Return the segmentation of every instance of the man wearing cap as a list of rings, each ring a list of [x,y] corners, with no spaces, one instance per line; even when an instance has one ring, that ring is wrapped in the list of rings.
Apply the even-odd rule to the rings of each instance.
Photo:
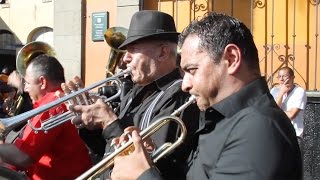
[[[131,76],[132,80],[135,84],[131,90],[123,99],[120,105],[119,113],[114,113],[111,108],[99,99],[95,104],[87,106],[76,105],[69,108],[71,110],[82,114],[73,120],[74,124],[83,123],[85,127],[90,129],[103,128],[102,134],[107,143],[105,154],[115,151],[110,145],[113,138],[120,136],[127,126],[134,126],[142,130],[149,126],[153,122],[162,117],[170,115],[183,104],[184,104],[190,95],[181,90],[181,75],[179,70],[176,65],[178,36],[172,16],[165,13],[156,11],[145,10],[135,13],[132,17],[128,32],[127,38],[119,48],[127,51],[123,59],[124,61],[131,70]],[[198,120],[199,111],[196,106],[191,105],[181,114],[180,118],[185,122],[188,132],[188,136],[182,145],[171,155],[158,161],[157,166],[163,176],[169,179],[185,179],[183,172],[184,167],[182,165],[192,147],[190,146],[192,134],[198,126],[197,118]],[[176,123],[173,123],[162,128],[151,137],[156,147],[160,147],[165,142],[174,142],[179,133]],[[61,85],[65,89],[67,85]]]

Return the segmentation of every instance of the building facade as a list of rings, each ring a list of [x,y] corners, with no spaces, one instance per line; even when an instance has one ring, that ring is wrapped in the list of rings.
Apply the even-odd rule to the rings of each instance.
[[[284,66],[288,66],[294,69],[297,83],[308,91],[310,103],[307,108],[308,116],[306,123],[306,133],[304,137],[306,146],[304,155],[305,175],[310,179],[320,179],[320,155],[319,144],[320,134],[318,130],[320,126],[319,120],[320,64],[319,60],[320,52],[319,38],[320,20],[320,0],[0,0],[0,68],[7,66],[15,69],[15,57],[22,46],[33,41],[44,41],[51,45],[55,50],[58,58],[64,67],[67,81],[78,74],[84,81],[87,86],[106,77],[106,67],[109,61],[109,55],[112,50],[104,38],[104,31],[111,27],[128,27],[132,15],[139,10],[157,10],[165,12],[173,16],[179,33],[193,20],[201,17],[206,13],[212,11],[229,14],[243,21],[250,29],[254,37],[259,53],[261,71],[266,78],[270,87],[276,85],[275,77],[279,68]]]
[[[111,49],[102,37],[94,39],[94,36],[99,36],[103,30],[114,26],[128,27],[130,19],[133,13],[142,9],[151,9],[166,12],[174,17],[178,31],[182,31],[187,24],[194,19],[199,18],[207,12],[212,11],[225,13],[236,17],[244,22],[251,29],[259,51],[261,70],[268,80],[270,87],[276,83],[274,77],[280,67],[289,66],[295,70],[297,84],[310,91],[318,91],[320,87],[319,73],[320,69],[319,56],[320,49],[319,42],[319,0],[242,0],[229,0],[225,1],[217,0],[66,0],[2,0],[0,6],[0,52],[2,59],[10,59],[10,63],[14,65],[14,56],[21,47],[27,43],[36,40],[46,41],[53,46],[59,59],[66,69],[67,80],[79,74],[85,81],[87,85],[105,77],[105,70]],[[6,63],[1,59],[1,65]]]

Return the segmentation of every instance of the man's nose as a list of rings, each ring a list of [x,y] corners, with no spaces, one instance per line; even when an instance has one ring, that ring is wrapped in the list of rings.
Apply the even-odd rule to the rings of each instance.
[[[191,77],[187,77],[189,76],[185,74],[183,78],[182,87],[181,87],[183,91],[188,92],[191,90],[192,86],[192,82],[190,78]]]
[[[26,91],[28,94],[27,86],[25,84],[23,89],[25,93]]]
[[[123,58],[123,62],[127,64],[131,62],[131,54],[132,53],[126,52]]]

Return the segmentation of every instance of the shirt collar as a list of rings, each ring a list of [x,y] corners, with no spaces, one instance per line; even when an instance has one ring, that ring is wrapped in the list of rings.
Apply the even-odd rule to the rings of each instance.
[[[173,80],[180,79],[181,79],[181,75],[179,70],[177,67],[175,70],[169,73],[154,81],[155,85],[156,83],[157,88],[161,90],[161,91],[165,91],[172,83],[170,83],[175,81]]]
[[[257,99],[261,97],[265,93],[269,92],[265,78],[266,77],[260,77],[260,78],[253,81],[247,85],[237,92],[219,102],[208,109],[207,111],[214,109],[224,116],[226,117],[230,117],[232,116],[242,109],[243,109],[257,102]]]

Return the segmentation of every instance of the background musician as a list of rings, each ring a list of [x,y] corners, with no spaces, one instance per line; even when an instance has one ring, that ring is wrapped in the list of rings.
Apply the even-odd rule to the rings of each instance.
[[[23,79],[20,74],[16,71],[12,71],[14,72],[11,72],[7,79],[7,84],[13,88],[14,88],[14,90],[13,94],[5,99],[3,105],[3,110],[8,118],[9,115],[9,117],[17,115],[23,113],[32,109],[32,103],[30,97],[28,93],[24,91],[24,86]],[[12,143],[16,138],[19,134],[21,130],[21,128],[23,128],[26,123],[27,122],[23,123],[22,123],[10,131],[7,135],[5,139],[6,144],[7,143]]]
[[[77,177],[91,166],[91,162],[87,148],[79,136],[76,128],[69,122],[68,122],[50,130],[46,133],[42,131],[35,133],[27,124],[21,132],[20,136],[11,144],[0,144],[0,155],[1,161],[13,165],[16,169],[25,171],[26,175],[31,179],[44,179],[48,180],[67,179],[73,179]],[[29,60],[26,68],[25,81],[25,85],[24,90],[30,95],[34,108],[44,105],[56,99],[57,99],[56,92],[61,90],[60,85],[65,81],[63,68],[56,58],[43,54]],[[66,106],[62,104],[32,118],[31,122],[35,127],[39,127],[40,123],[52,116],[66,111]]]
[[[9,116],[15,116],[15,115],[23,113],[32,109],[32,102],[28,93],[24,91],[24,84],[23,79],[20,74],[16,71],[12,71],[8,77],[8,79],[7,84],[15,89],[15,92],[13,96],[11,97],[6,98],[4,102],[4,110],[6,111]]]
[[[1,72],[0,75],[0,117],[4,118],[5,117],[7,116],[7,112],[5,110],[5,105],[4,103],[6,98],[8,98],[12,96],[14,96],[15,92],[14,88],[13,88],[10,86],[8,84],[9,68],[5,67],[4,67]]]
[[[203,112],[197,134],[199,138],[189,158],[189,168],[187,172],[187,179],[242,180],[302,180],[302,163],[299,149],[294,130],[285,113],[278,107],[270,93],[264,77],[261,77],[257,50],[249,29],[240,21],[232,17],[223,14],[209,13],[200,20],[195,20],[181,33],[180,42],[182,46],[181,53],[181,67],[185,74],[183,78],[182,90],[196,96],[198,106]],[[135,130],[132,134],[135,147],[135,151],[129,155],[115,157],[111,179],[162,179],[153,167],[148,155],[142,145],[141,139]]]
[[[94,105],[84,106],[77,105],[69,107],[71,110],[82,114],[73,120],[74,124],[83,123],[85,127],[90,129],[99,128],[103,129],[103,135],[107,143],[105,153],[108,154],[115,150],[111,146],[112,139],[122,134],[125,127],[131,126],[135,126],[140,129],[144,129],[155,120],[166,115],[170,115],[173,111],[179,107],[188,99],[189,95],[181,90],[181,76],[179,70],[176,65],[177,51],[177,41],[178,35],[173,18],[169,15],[162,12],[145,10],[135,13],[131,20],[127,38],[119,48],[127,50],[123,59],[127,66],[131,68],[131,78],[134,83],[134,87],[127,93],[121,102],[119,112],[114,113],[110,107],[99,99]],[[181,118],[186,124],[188,131],[188,136],[183,146],[170,156],[159,161],[157,166],[164,176],[170,179],[185,179],[184,169],[185,161],[190,150],[189,144],[194,131],[197,127],[198,109],[193,106],[184,111]],[[177,127],[174,123],[162,128],[160,132],[151,136],[155,144],[158,148],[165,142],[175,140],[177,135]],[[72,82],[70,82],[62,88],[73,87]]]

